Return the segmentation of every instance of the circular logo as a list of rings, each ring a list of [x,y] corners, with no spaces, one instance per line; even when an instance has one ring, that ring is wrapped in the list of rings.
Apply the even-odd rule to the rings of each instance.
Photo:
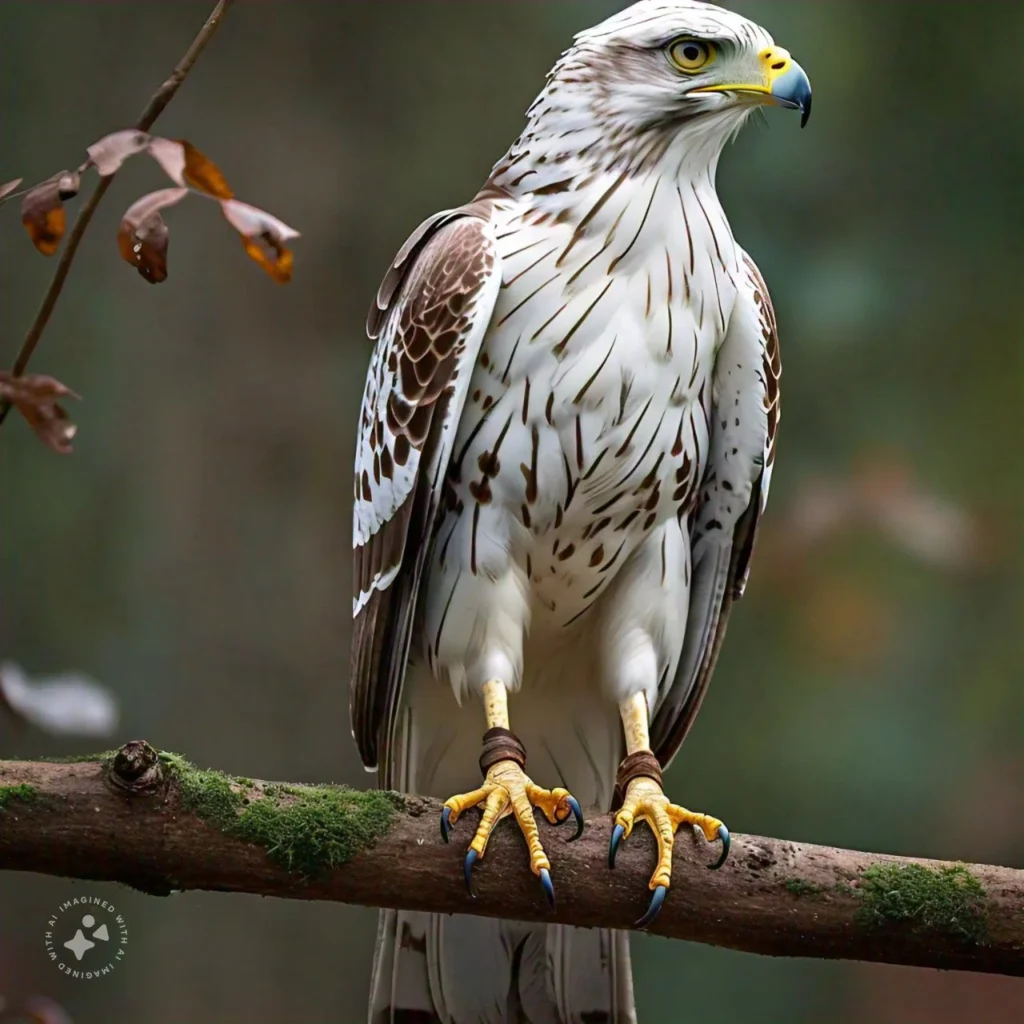
[[[123,960],[128,937],[128,929],[123,916],[112,903],[98,897],[74,897],[62,903],[48,920],[45,935],[45,947],[48,957],[62,973],[72,978],[91,979],[107,975]]]

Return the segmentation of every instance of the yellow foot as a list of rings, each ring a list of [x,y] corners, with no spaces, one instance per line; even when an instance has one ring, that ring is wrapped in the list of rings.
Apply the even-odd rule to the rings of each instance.
[[[445,842],[449,842],[450,830],[465,810],[477,806],[482,808],[482,816],[464,863],[465,878],[468,891],[472,897],[472,871],[477,861],[483,857],[491,834],[497,821],[513,813],[528,844],[531,871],[540,879],[549,903],[554,907],[554,891],[550,876],[550,863],[541,844],[533,808],[539,808],[551,824],[561,825],[573,815],[577,825],[577,831],[570,841],[579,838],[583,830],[583,818],[579,802],[562,787],[549,791],[535,785],[515,761],[505,760],[495,764],[487,771],[484,784],[473,792],[452,797],[445,802],[441,820],[441,835]]]
[[[609,847],[609,867],[613,869],[620,842],[629,836],[636,821],[646,821],[655,834],[658,847],[658,864],[648,884],[653,893],[647,912],[636,923],[636,927],[643,927],[650,923],[661,909],[671,882],[672,854],[676,830],[683,824],[699,827],[708,843],[721,839],[722,851],[718,861],[711,868],[716,869],[723,865],[729,853],[730,835],[725,825],[717,819],[670,803],[659,784],[651,778],[638,777],[629,782],[622,806],[615,816],[615,823]]]

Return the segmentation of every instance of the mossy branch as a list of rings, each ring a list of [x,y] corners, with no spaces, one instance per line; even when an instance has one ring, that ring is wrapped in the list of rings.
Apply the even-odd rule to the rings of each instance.
[[[468,898],[462,882],[462,860],[472,821],[458,824],[455,843],[443,845],[438,828],[440,804],[434,800],[335,787],[267,783],[196,768],[177,755],[159,754],[145,742],[134,741],[117,751],[73,762],[0,762],[0,868],[125,883],[158,896],[189,889],[219,890],[417,910],[629,928],[644,909],[655,846],[646,829],[639,829],[620,852],[614,872],[606,868],[609,816],[590,816],[581,841],[566,845],[558,831],[540,823],[558,895],[558,908],[552,913],[526,865],[525,847],[510,822],[500,824],[473,878],[477,899]],[[732,857],[719,873],[705,870],[710,854],[701,840],[677,844],[671,895],[652,932],[760,954],[858,960],[1024,976],[1024,871],[994,866],[953,864],[861,853],[761,837],[734,835]]]

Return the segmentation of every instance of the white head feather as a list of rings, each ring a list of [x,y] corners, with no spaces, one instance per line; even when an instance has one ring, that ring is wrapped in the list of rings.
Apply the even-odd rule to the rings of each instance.
[[[565,52],[549,73],[547,84],[528,111],[528,124],[505,158],[496,166],[493,181],[516,192],[515,180],[525,170],[523,155],[538,172],[525,181],[522,190],[532,190],[575,173],[624,168],[640,173],[666,161],[691,164],[690,171],[710,170],[712,174],[723,146],[738,132],[757,103],[757,98],[742,93],[697,91],[704,87],[752,80],[763,73],[762,55],[776,45],[767,30],[737,14],[697,0],[642,0],[575,37],[574,45]],[[670,47],[683,38],[708,43],[714,57],[699,71],[684,72],[670,60]],[[503,171],[514,162],[511,174]]]

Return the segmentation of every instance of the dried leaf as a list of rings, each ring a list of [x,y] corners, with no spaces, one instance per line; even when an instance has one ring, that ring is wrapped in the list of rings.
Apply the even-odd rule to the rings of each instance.
[[[147,147],[149,154],[156,160],[167,175],[179,186],[183,187],[187,184],[185,178],[186,158],[185,149],[180,143],[160,137],[151,137]]]
[[[106,177],[117,172],[126,159],[146,149],[150,145],[151,137],[147,133],[131,129],[115,132],[106,136],[87,148],[89,159],[100,175]]]
[[[68,172],[63,171],[46,181],[28,190],[22,200],[22,221],[33,243],[39,252],[48,256],[53,255],[59,248],[66,226],[66,216],[61,197],[61,182],[68,176]]]
[[[227,184],[221,171],[214,163],[188,141],[183,139],[177,141],[184,151],[184,168],[183,175],[186,183],[196,189],[221,200],[233,200],[234,193]]]
[[[8,196],[18,188],[23,179],[21,178],[17,178],[0,185],[0,202]]]
[[[169,241],[168,228],[159,211],[178,202],[188,194],[188,188],[167,188],[150,193],[137,200],[123,215],[118,236],[118,246],[122,258],[137,269],[141,276],[151,283],[160,283],[167,278],[167,253]]]
[[[159,212],[163,207],[179,201],[189,188],[220,201],[225,216],[241,235],[247,254],[264,268],[274,280],[284,283],[291,279],[294,256],[285,243],[300,233],[264,211],[233,199],[234,194],[217,165],[187,140],[172,140],[133,130],[111,133],[88,148],[89,162],[104,176],[115,173],[129,156],[146,151],[179,188],[162,190],[144,197],[131,207],[122,220],[118,240],[120,255],[152,283],[163,281],[167,275],[168,229]],[[77,188],[77,181],[69,174],[62,178],[62,186]]]
[[[80,397],[54,378],[44,375],[32,374],[14,377],[9,371],[0,371],[0,398],[11,402],[19,411],[42,441],[56,453],[67,454],[72,451],[71,443],[77,429],[71,422],[65,409],[59,404],[58,399],[64,397]]]
[[[190,187],[218,199],[225,200],[233,198],[233,193],[219,168],[199,150],[186,140],[171,140],[160,137],[152,137],[148,146],[149,153],[176,184]]]
[[[0,665],[0,703],[17,718],[50,734],[104,737],[111,735],[117,727],[119,712],[116,700],[106,688],[93,679],[79,673],[66,673],[32,679],[16,664],[7,662]]]
[[[263,210],[237,200],[228,200],[221,203],[224,216],[242,236],[247,255],[263,267],[277,283],[286,283],[292,278],[293,254],[285,243],[292,238],[299,237],[300,233]]]
[[[277,283],[288,283],[291,279],[293,268],[293,253],[289,249],[282,247],[270,234],[265,234],[252,238],[245,237],[242,242],[248,256],[262,266]]]
[[[76,170],[71,172],[64,172],[60,177],[58,181],[58,193],[59,197],[62,201],[66,201],[77,196],[80,189],[80,185],[81,179],[80,172]]]

